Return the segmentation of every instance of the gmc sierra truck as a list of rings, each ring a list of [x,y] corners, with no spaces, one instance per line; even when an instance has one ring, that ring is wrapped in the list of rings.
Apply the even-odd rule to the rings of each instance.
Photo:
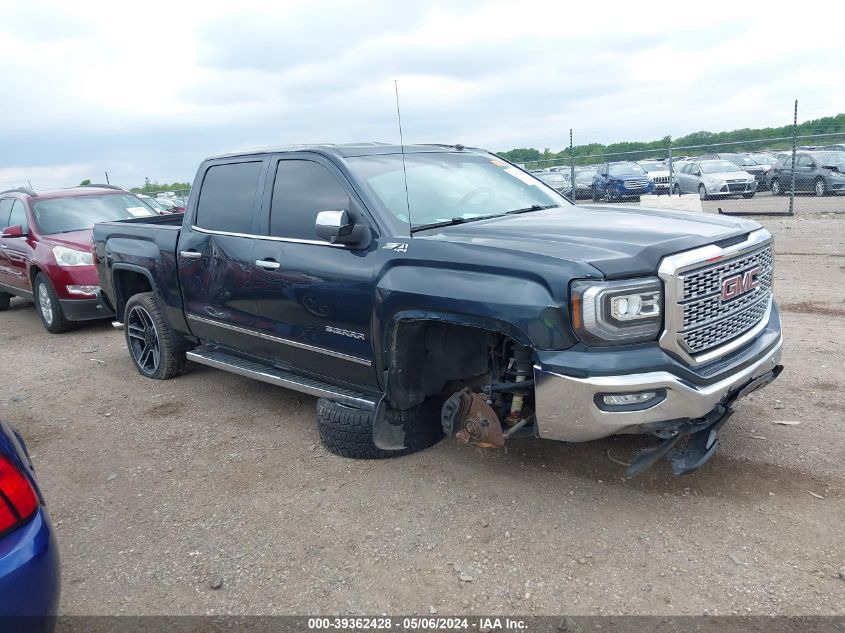
[[[316,145],[240,152],[208,158],[199,168],[185,214],[100,223],[93,228],[93,251],[102,286],[100,299],[117,314],[133,363],[143,376],[170,379],[196,362],[316,396],[320,438],[331,452],[354,458],[390,457],[420,450],[449,435],[479,447],[501,447],[517,436],[581,443],[615,434],[650,434],[658,440],[636,457],[627,472],[630,477],[667,455],[676,474],[698,469],[717,449],[719,430],[731,414],[736,399],[772,381],[779,374],[782,339],[778,308],[773,298],[773,247],[771,234],[750,220],[616,205],[580,207],[498,155],[461,145]]]

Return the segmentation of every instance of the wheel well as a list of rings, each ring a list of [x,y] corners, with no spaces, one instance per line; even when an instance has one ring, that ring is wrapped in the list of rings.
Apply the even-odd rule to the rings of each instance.
[[[113,279],[117,305],[115,306],[116,314],[118,319],[122,318],[127,301],[133,296],[142,293],[152,291],[152,284],[147,276],[139,272],[128,270],[116,270],[113,274]]]
[[[34,294],[35,290],[35,279],[38,274],[43,271],[37,266],[31,266],[29,272],[31,287]]]
[[[498,362],[510,345],[519,345],[505,334],[477,327],[433,320],[403,320],[396,325],[390,338],[387,353],[387,373],[386,396],[393,408],[404,410],[422,403],[426,398],[448,391],[456,391],[466,386],[481,385],[489,382]]]

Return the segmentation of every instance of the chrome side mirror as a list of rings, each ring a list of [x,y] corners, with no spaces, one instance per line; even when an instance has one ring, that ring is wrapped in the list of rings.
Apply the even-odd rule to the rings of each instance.
[[[353,235],[354,224],[350,221],[348,210],[328,210],[318,212],[315,225],[316,234],[318,237],[331,243],[348,243],[348,239]]]

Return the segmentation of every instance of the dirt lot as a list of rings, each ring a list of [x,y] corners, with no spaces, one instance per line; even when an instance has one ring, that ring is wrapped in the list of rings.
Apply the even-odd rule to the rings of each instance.
[[[627,461],[648,439],[618,438],[581,445],[520,441],[507,452],[484,452],[447,440],[420,454],[392,461],[358,462],[329,455],[318,442],[312,398],[205,368],[168,383],[145,380],[132,369],[120,332],[100,323],[58,337],[45,333],[30,305],[17,301],[1,316],[0,414],[17,425],[29,443],[57,530],[63,559],[63,614],[344,613],[430,613],[608,614],[845,614],[845,582],[837,577],[845,557],[845,216],[840,212],[764,221],[777,237],[776,289],[783,307],[786,371],[774,385],[745,399],[723,433],[723,449],[702,471],[680,479],[671,475],[665,462],[633,481],[621,479],[623,468],[606,456]],[[798,426],[774,425],[774,421],[800,421]]]

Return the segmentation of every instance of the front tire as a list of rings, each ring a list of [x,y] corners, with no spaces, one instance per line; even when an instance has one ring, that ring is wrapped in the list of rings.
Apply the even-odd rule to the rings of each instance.
[[[770,189],[773,196],[779,196],[784,194],[783,190],[779,179],[776,178],[771,181]]]
[[[0,311],[4,311],[8,310],[10,306],[10,302],[12,295],[5,293],[0,293]]]
[[[145,377],[162,380],[170,379],[184,372],[187,368],[187,361],[184,353],[174,346],[175,337],[161,310],[154,292],[147,292],[132,296],[127,303],[124,314],[124,328],[126,343],[136,369]]]
[[[675,184],[672,190],[673,194],[680,196],[681,194],[681,190],[678,184]]]
[[[384,413],[390,424],[401,425],[405,434],[405,449],[391,451],[378,448],[373,441],[373,429],[375,418],[375,413],[346,406],[320,397],[317,402],[318,431],[323,445],[331,452],[340,456],[355,459],[382,459],[403,456],[418,452],[439,442],[444,436],[440,419],[440,414],[443,402],[442,398],[430,398],[421,404],[406,411],[389,409]]]
[[[703,201],[708,199],[708,197],[705,186],[701,183],[698,188],[699,198]]]
[[[33,289],[36,308],[44,326],[50,333],[62,333],[70,330],[73,326],[72,322],[67,319],[62,309],[57,295],[48,277],[44,273],[40,272],[35,276],[35,284]]]
[[[826,184],[823,178],[818,178],[815,183],[814,188],[814,192],[817,197],[824,197],[827,193],[827,189]]]

